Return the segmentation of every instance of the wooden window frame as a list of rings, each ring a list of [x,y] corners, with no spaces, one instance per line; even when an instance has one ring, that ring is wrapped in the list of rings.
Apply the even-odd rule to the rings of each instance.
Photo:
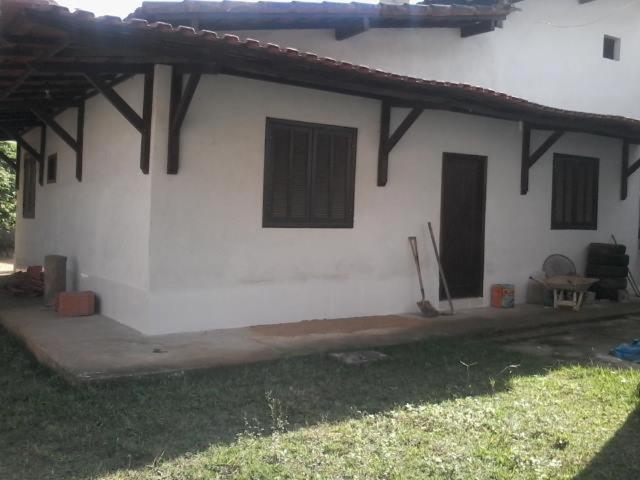
[[[552,183],[551,227],[552,230],[598,230],[599,179],[599,158],[568,154],[555,153],[553,160]],[[587,224],[583,224],[572,222],[555,222],[555,214],[557,203],[559,200],[556,184],[556,175],[559,174],[559,166],[561,162],[570,159],[578,159],[587,162],[592,162],[595,169],[593,192],[593,198],[591,198],[591,206],[593,214],[593,218],[591,222]],[[575,221],[576,212],[574,210],[573,215]]]
[[[263,198],[263,209],[262,228],[329,228],[342,229],[353,228],[354,224],[355,182],[357,145],[357,128],[298,121],[267,117],[265,131],[264,175]],[[307,162],[307,211],[305,220],[295,220],[291,218],[281,219],[273,218],[267,208],[271,203],[270,199],[273,193],[272,180],[273,162],[270,157],[271,147],[271,129],[275,127],[303,128],[312,130],[310,151]],[[316,140],[318,132],[336,132],[350,137],[350,163],[347,169],[345,204],[346,214],[344,219],[336,220],[314,219],[312,215],[313,207],[313,187],[315,176],[314,166],[315,162],[315,152]]]
[[[35,219],[37,180],[37,160],[27,153],[24,158],[23,180],[22,203],[22,217],[26,219]]]
[[[47,157],[47,172],[46,174],[47,184],[52,184],[57,182],[57,153],[53,153]],[[52,173],[52,164],[54,168]]]

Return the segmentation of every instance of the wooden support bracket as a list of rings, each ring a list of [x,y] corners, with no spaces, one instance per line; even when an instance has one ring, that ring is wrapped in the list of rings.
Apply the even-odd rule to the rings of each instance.
[[[31,110],[42,122],[50,128],[66,143],[76,152],[78,148],[77,142],[55,119],[55,118],[44,111],[35,108]]]
[[[40,150],[38,151],[21,136],[17,132],[4,128],[0,128],[0,132],[16,141],[17,147],[16,181],[18,181],[20,162],[21,149],[23,148],[37,160],[40,169],[39,176],[40,183],[42,186],[44,179],[44,158],[46,143],[46,125],[42,125],[41,129]]]
[[[170,103],[170,115],[169,122],[168,143],[167,174],[177,174],[179,169],[180,157],[180,136],[181,128],[198,85],[201,77],[201,72],[194,72],[189,74],[186,86],[183,91],[183,77],[181,72],[174,67],[172,71]]]
[[[531,135],[532,127],[525,123],[523,127],[522,149],[521,170],[521,194],[525,196],[528,192],[529,184],[529,170],[564,134],[565,130],[556,130],[532,153],[530,152],[531,142]]]
[[[492,20],[484,20],[473,24],[461,27],[460,32],[461,37],[465,38],[477,35],[494,31],[496,27],[496,21]]]
[[[629,165],[630,145],[632,144],[627,140],[623,140],[622,149],[622,157],[621,180],[621,200],[625,200],[628,195],[628,180],[632,174],[640,168],[640,159],[636,160],[633,164]]]
[[[419,107],[413,108],[393,133],[389,136],[390,130],[391,107],[389,103],[383,101],[381,112],[381,123],[379,145],[378,168],[378,177],[377,186],[385,186],[388,181],[388,167],[389,155],[392,150],[420,116],[424,109]]]
[[[347,22],[340,26],[336,27],[334,32],[335,40],[339,41],[344,40],[365,32],[370,29],[370,23],[369,18],[365,17],[361,19]]]
[[[84,75],[87,79],[94,87],[98,91],[129,121],[129,123],[141,133],[141,144],[140,167],[143,173],[147,174],[149,170],[150,146],[151,120],[154,76],[153,69],[144,74],[143,111],[141,116],[108,84],[97,74],[85,71]]]
[[[15,161],[8,156],[3,152],[0,151],[0,160],[1,160],[10,168],[15,172],[17,169],[17,165]]]

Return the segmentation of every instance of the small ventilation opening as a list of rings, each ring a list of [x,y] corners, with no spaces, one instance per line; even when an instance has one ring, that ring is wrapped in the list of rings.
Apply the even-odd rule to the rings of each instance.
[[[618,61],[620,60],[620,46],[621,42],[620,38],[613,37],[605,34],[603,44],[603,57],[607,59]]]

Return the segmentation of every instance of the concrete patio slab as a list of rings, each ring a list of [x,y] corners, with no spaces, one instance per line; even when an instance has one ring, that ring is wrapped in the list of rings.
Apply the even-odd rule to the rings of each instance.
[[[539,328],[523,332],[507,334],[498,338],[497,342],[503,345],[508,349],[526,354],[551,358],[561,361],[588,361],[600,364],[611,365],[627,368],[640,369],[640,364],[622,360],[609,354],[610,350],[621,343],[629,343],[636,338],[640,338],[640,315],[631,314],[624,317],[583,324],[574,324]]]
[[[17,299],[0,294],[0,322],[8,331],[22,340],[40,362],[56,371],[73,383],[122,377],[169,373],[270,360],[287,356],[355,349],[413,342],[432,336],[461,336],[488,337],[520,332],[543,327],[556,327],[594,322],[640,312],[640,302],[620,304],[600,304],[589,306],[579,313],[527,305],[508,310],[476,309],[458,313],[454,316],[427,318],[415,315],[394,315],[332,320],[317,320],[294,323],[165,335],[147,336],[112,319],[99,315],[88,317],[60,317],[35,299]]]

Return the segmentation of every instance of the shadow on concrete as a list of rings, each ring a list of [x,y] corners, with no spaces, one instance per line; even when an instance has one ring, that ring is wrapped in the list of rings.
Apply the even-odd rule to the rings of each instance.
[[[443,339],[380,349],[391,356],[390,360],[363,367],[346,366],[322,355],[284,359],[274,362],[188,373],[184,375],[109,382],[74,388],[43,368],[11,337],[0,331],[0,479],[93,478],[123,468],[141,468],[160,458],[169,459],[204,450],[212,445],[234,442],[238,434],[247,432],[268,434],[285,424],[288,431],[323,422],[336,422],[370,413],[382,412],[407,404],[436,403],[462,397],[494,394],[508,389],[516,363],[518,376],[548,373],[548,360],[526,357],[495,346]],[[615,442],[636,442],[627,452],[638,452],[638,438],[632,434],[638,431],[637,411],[610,448],[606,448],[585,474],[594,478],[616,455]]]
[[[580,474],[576,476],[574,480],[625,479],[640,479],[640,407],[630,414],[622,428],[618,430],[614,436]]]

